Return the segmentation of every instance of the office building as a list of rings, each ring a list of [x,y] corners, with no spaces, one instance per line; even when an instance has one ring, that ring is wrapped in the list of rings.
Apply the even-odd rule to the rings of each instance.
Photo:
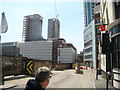
[[[84,34],[84,61],[85,65],[89,67],[93,67],[96,68],[96,42],[95,39],[96,41],[95,32],[95,28],[94,13],[94,9],[96,2],[93,1],[95,0],[90,0],[89,2],[86,0],[84,2],[84,27],[85,25]]]
[[[41,15],[36,14],[32,15],[24,16],[23,27],[23,36],[22,34],[23,41],[27,42],[28,41],[38,41],[42,39],[42,29],[43,17],[39,16]]]
[[[13,57],[18,56],[20,56],[20,51],[19,53],[20,49],[17,45],[18,42],[5,42],[7,43],[2,43],[2,56],[15,56]]]
[[[89,0],[89,3],[88,0],[84,0],[84,20],[85,28],[93,19],[94,21],[94,8],[95,4],[94,0]]]
[[[102,48],[101,61],[101,65],[102,73],[103,71],[106,75],[107,72],[110,72],[111,82],[114,87],[120,89],[120,1],[116,0],[111,0],[111,2],[108,2],[105,0],[104,1],[103,3],[102,0],[101,1],[100,6],[101,10],[100,15],[102,23],[106,25],[105,26],[106,31],[102,33],[102,36],[105,35],[109,38],[104,38],[103,36],[102,41],[102,42],[100,46],[102,46],[99,48]],[[107,52],[102,52],[105,51]],[[104,41],[106,42],[103,42]],[[107,45],[104,45],[105,44]]]
[[[95,24],[94,19],[84,30],[84,61],[85,65],[89,67],[93,67],[96,68],[96,49],[95,36],[95,26],[94,28]]]
[[[60,23],[58,19],[54,18],[50,19],[48,21],[48,39],[59,39],[60,35]]]

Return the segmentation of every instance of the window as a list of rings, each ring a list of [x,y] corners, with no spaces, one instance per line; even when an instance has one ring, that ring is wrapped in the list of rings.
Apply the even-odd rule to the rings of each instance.
[[[95,22],[96,23],[100,23],[100,19],[96,19]]]
[[[85,48],[86,47],[92,44],[92,40],[89,41],[84,44]]]
[[[92,51],[92,47],[91,47],[87,49],[85,49],[85,53],[91,52]]]
[[[96,30],[97,34],[101,33],[100,28],[96,28]]]
[[[116,19],[120,18],[120,0],[119,2],[115,2],[115,9],[116,11],[115,10],[116,14]]]
[[[120,35],[117,36],[113,38],[112,39],[112,58],[113,68],[119,68],[120,70],[120,42],[119,44],[120,40]]]
[[[90,32],[92,31],[92,27],[91,26],[89,27],[84,31],[84,35],[86,35]]]
[[[86,37],[85,35],[84,41],[88,40],[92,38],[92,33],[88,34]]]
[[[112,28],[110,32],[110,36],[111,36],[115,34],[120,32],[120,24],[118,24],[118,25]]]
[[[91,59],[92,57],[92,55],[87,55],[86,54],[85,59]]]

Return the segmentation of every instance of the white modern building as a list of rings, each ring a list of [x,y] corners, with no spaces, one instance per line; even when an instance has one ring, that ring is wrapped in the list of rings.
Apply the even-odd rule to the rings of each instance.
[[[26,58],[31,59],[45,61],[52,61],[50,62],[54,61],[56,63],[75,63],[76,57],[76,50],[71,47],[59,47],[58,49],[57,45],[59,44],[55,44],[55,42],[51,40],[47,41],[32,41],[28,42],[18,43],[17,47],[21,48],[20,49],[20,54],[24,57],[28,57]]]
[[[89,0],[84,0],[84,27],[85,25],[84,34],[84,61],[86,66],[90,67],[97,68],[97,63],[96,65],[97,61],[97,51],[96,47],[97,49],[97,44],[96,40],[100,38],[97,36],[97,33],[101,32],[98,30],[100,29],[95,27],[97,27],[96,23],[98,23],[99,18],[98,20],[94,18],[97,16],[95,16],[95,12],[97,13],[99,13],[95,11],[95,8],[96,4],[100,3],[95,1],[97,0],[91,0],[87,1]]]
[[[22,35],[23,41],[27,42],[28,41],[38,41],[42,39],[42,31],[43,17],[38,14],[36,14],[32,15],[24,16],[23,25],[23,34]]]
[[[85,64],[89,67],[93,67],[96,68],[96,48],[95,35],[95,24],[94,20],[88,25],[87,26],[84,30],[84,60]]]
[[[72,63],[70,64],[75,63],[76,55],[75,57],[76,53],[75,50],[72,48],[59,48],[58,52],[59,50],[58,59],[58,63]]]
[[[51,41],[33,41],[29,42],[19,43],[18,45],[20,48],[20,54],[24,57],[28,57],[26,58],[32,59],[41,60],[52,61],[52,56],[53,42]]]

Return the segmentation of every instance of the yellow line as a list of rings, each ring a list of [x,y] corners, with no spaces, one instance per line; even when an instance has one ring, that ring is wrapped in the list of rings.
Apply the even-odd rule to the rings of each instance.
[[[28,68],[28,65],[33,61],[29,61],[29,63],[27,65]]]
[[[29,68],[32,70],[32,68],[33,64],[31,64]]]
[[[27,68],[27,71],[30,73],[28,74],[32,74],[30,70]]]

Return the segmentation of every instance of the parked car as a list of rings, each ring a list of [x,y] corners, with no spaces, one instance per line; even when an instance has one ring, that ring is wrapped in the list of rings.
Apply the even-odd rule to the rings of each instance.
[[[80,66],[79,69],[86,69],[86,67],[84,66]]]

